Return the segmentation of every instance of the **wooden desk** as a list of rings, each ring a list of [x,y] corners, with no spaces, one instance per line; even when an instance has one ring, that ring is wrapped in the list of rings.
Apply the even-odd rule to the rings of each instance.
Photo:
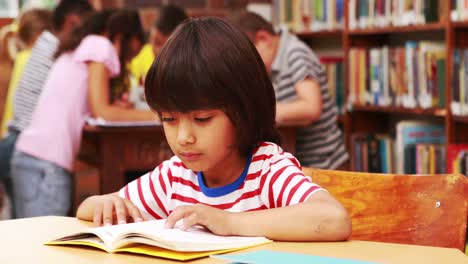
[[[22,219],[16,220],[0,221],[0,233],[2,237],[0,241],[0,263],[57,263],[61,264],[70,263],[137,263],[141,264],[150,263],[193,263],[197,264],[210,263],[226,263],[226,261],[209,258],[204,258],[189,262],[180,262],[138,255],[124,254],[110,254],[96,249],[81,247],[70,247],[48,246],[42,244],[47,241],[83,229],[92,223],[80,221],[75,218],[49,216],[43,217]],[[455,249],[406,245],[398,244],[358,241],[349,241],[345,242],[319,242],[308,243],[276,242],[262,246],[252,248],[237,252],[243,252],[259,250],[269,250],[291,252],[376,262],[397,264],[402,263],[420,264],[437,263],[464,264],[468,263],[468,258],[463,253]]]
[[[99,189],[101,194],[115,192],[125,185],[125,171],[148,171],[153,169],[160,163],[173,155],[166,141],[162,126],[146,127],[98,127],[86,125],[83,132],[83,139],[79,157],[82,160],[98,168],[99,180]],[[295,141],[296,137],[294,128],[280,128],[280,132],[282,136],[283,148],[291,153],[295,153]]]

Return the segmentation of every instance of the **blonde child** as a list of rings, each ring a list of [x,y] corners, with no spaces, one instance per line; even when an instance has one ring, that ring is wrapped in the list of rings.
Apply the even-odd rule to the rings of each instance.
[[[167,218],[166,226],[172,229],[177,221],[183,220],[183,229],[199,224],[220,235],[265,236],[274,240],[319,241],[346,240],[351,231],[350,220],[346,211],[331,195],[304,175],[296,158],[277,145],[278,135],[275,123],[275,98],[274,91],[260,56],[246,36],[230,24],[218,18],[191,19],[179,26],[162,49],[147,76],[145,84],[148,103],[160,115],[167,140],[175,156],[159,165],[151,172],[130,183],[118,192],[86,199],[77,210],[77,218],[94,221],[98,225]]]
[[[12,112],[13,96],[17,86],[20,77],[24,69],[25,64],[31,55],[31,50],[36,40],[44,30],[51,30],[52,26],[52,12],[46,9],[40,9],[36,8],[34,9],[30,9],[24,12],[19,19],[18,26],[18,39],[20,42],[23,49],[16,54],[13,70],[11,75],[3,117],[1,124],[1,128],[0,135],[6,135],[9,121],[12,119],[13,114]]]

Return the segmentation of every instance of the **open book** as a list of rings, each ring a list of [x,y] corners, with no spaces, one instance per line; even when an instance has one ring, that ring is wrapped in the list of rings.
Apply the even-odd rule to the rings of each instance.
[[[142,222],[101,227],[89,228],[74,234],[56,239],[45,244],[48,245],[83,245],[98,248],[110,252],[128,252],[179,260],[187,260],[217,254],[229,252],[245,248],[268,243],[272,241],[264,237],[217,236],[203,228],[199,227],[194,227],[184,231],[178,228],[168,229],[164,227],[166,219]]]

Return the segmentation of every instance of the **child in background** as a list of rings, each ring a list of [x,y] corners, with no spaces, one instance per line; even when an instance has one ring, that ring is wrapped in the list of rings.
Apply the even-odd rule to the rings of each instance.
[[[188,18],[188,16],[182,8],[174,5],[167,5],[160,8],[158,18],[150,30],[149,43],[144,46],[139,53],[131,62],[129,66],[131,72],[138,82],[142,83],[147,73],[159,51],[170,35],[181,22]]]
[[[5,135],[7,131],[9,121],[12,119],[12,111],[13,97],[20,77],[24,69],[24,67],[31,54],[31,50],[36,40],[44,30],[51,30],[52,26],[52,15],[51,11],[44,9],[29,9],[20,16],[18,24],[18,38],[24,48],[16,54],[14,65],[9,85],[3,118],[1,122],[1,130],[0,135]]]
[[[24,47],[24,49],[17,53],[15,58],[14,65],[10,80],[6,98],[4,112],[1,121],[1,128],[0,135],[6,135],[8,126],[8,124],[12,118],[13,97],[20,77],[23,73],[24,67],[31,54],[31,50],[38,36],[45,30],[50,30],[52,26],[52,14],[49,10],[43,9],[30,9],[23,13],[19,19],[18,26],[18,38]],[[12,196],[11,178],[3,175],[1,183],[8,187],[5,188],[5,193],[8,197],[4,204],[11,205],[10,201]],[[12,211],[8,215],[13,216],[12,207],[6,210]]]
[[[142,30],[138,13],[134,11],[119,11],[115,13],[99,12],[86,19],[83,25],[70,34],[69,38],[62,41],[57,52],[58,57],[52,68],[44,87],[29,127],[22,132],[18,140],[12,162],[12,173],[14,192],[15,211],[18,218],[45,215],[66,215],[70,211],[72,183],[72,166],[80,145],[82,130],[86,119],[89,115],[115,121],[122,120],[156,120],[153,112],[119,108],[110,104],[109,97],[109,86],[110,78],[118,76],[121,68],[118,54],[124,55],[120,60],[125,64],[138,52],[142,44]]]
[[[345,147],[343,135],[336,122],[338,113],[337,107],[330,95],[325,72],[316,54],[302,41],[283,28],[278,34],[273,29],[273,25],[259,15],[251,12],[244,12],[233,18],[235,23],[249,38],[256,47],[266,67],[275,90],[277,103],[276,108],[276,121],[279,126],[297,126],[296,155],[303,166],[327,169],[348,170],[349,157]]]
[[[130,183],[118,192],[105,195],[88,197],[78,208],[77,218],[91,220],[97,225],[167,218],[166,226],[172,229],[177,221],[183,220],[183,229],[199,224],[220,235],[265,236],[273,240],[319,241],[346,240],[351,230],[350,219],[345,209],[327,192],[302,173],[301,167],[295,157],[285,152],[277,145],[279,138],[275,123],[275,98],[274,91],[263,63],[255,48],[244,34],[228,23],[218,18],[202,18],[189,20],[178,27],[161,51],[146,78],[145,86],[148,103],[160,115],[167,140],[175,156],[159,165],[151,172]]]
[[[53,27],[52,31],[44,30],[37,39],[31,51],[31,55],[24,67],[24,70],[17,85],[13,100],[13,114],[11,122],[8,125],[8,132],[6,136],[0,140],[0,178],[4,182],[7,193],[12,193],[12,187],[9,183],[11,180],[10,165],[16,142],[20,133],[30,124],[31,117],[36,105],[49,72],[54,60],[53,56],[61,39],[68,35],[76,26],[80,24],[83,16],[93,9],[87,0],[61,0],[52,13]]]

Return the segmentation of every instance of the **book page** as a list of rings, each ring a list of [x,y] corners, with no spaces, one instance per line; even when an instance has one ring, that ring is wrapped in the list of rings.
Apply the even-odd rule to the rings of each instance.
[[[213,234],[205,229],[200,227],[193,227],[186,231],[179,229],[180,223],[176,224],[176,228],[168,229],[164,227],[165,220],[154,220],[144,222],[122,225],[118,228],[125,234],[112,246],[115,248],[120,247],[124,244],[128,244],[130,241],[140,243],[152,245],[178,251],[206,251],[245,247],[265,243],[271,241],[263,237],[220,236]]]

